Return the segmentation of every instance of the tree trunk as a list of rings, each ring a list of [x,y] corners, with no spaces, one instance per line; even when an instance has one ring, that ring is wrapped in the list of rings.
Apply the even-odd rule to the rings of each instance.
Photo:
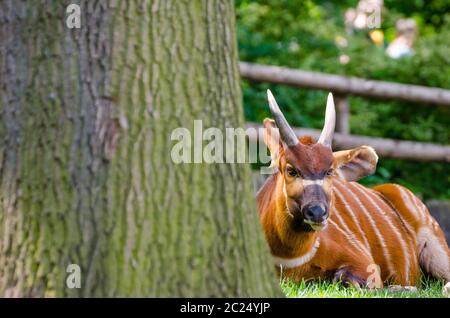
[[[5,0],[0,3],[0,201],[0,296],[98,296],[247,296],[251,297],[276,296],[280,294],[258,219],[252,189],[250,167],[246,164],[174,164],[170,155],[174,142],[170,140],[171,132],[178,127],[192,128],[194,119],[203,119],[203,127],[240,127],[244,125],[237,59],[233,2],[216,0],[130,1],[44,1],[40,2]],[[66,5],[77,2],[81,8],[81,29],[66,27]],[[68,264],[78,264],[81,270],[81,288],[68,288]]]

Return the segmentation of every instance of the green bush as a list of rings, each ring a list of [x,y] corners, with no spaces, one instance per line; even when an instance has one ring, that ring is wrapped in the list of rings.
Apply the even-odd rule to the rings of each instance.
[[[307,1],[269,0],[262,1],[236,0],[238,38],[240,59],[245,61],[381,80],[445,88],[450,90],[450,55],[448,51],[450,35],[450,4],[446,1],[417,1],[385,0],[382,28],[387,43],[395,37],[395,22],[398,18],[413,17],[419,25],[419,34],[416,42],[414,55],[395,60],[391,59],[384,53],[384,49],[373,45],[366,32],[357,32],[352,35],[346,34],[343,18],[345,9],[356,6],[357,1]],[[447,144],[450,140],[450,108],[442,106],[434,106],[393,101],[376,101],[351,96],[351,133],[371,136]],[[291,125],[318,128],[322,126],[327,92],[296,89],[285,86],[242,81],[246,120],[260,122],[269,115],[265,95],[266,88],[273,90]],[[362,183],[371,184],[393,182],[405,185],[424,198],[450,198],[450,165],[446,163],[426,163],[381,159],[376,175],[366,178]],[[345,37],[349,43],[345,48],[336,44],[336,37]],[[343,53],[350,57],[349,64],[340,64],[339,57]]]

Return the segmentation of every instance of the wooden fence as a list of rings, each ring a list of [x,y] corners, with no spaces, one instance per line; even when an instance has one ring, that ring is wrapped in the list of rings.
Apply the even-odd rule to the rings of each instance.
[[[364,136],[350,135],[349,118],[350,114],[347,96],[351,95],[377,99],[391,99],[419,103],[430,106],[435,105],[450,106],[450,90],[413,85],[371,80],[314,72],[290,69],[284,67],[261,65],[244,62],[240,62],[240,72],[242,78],[254,81],[281,84],[302,88],[323,90],[333,92],[335,99],[337,117],[336,130],[333,146],[338,149],[352,148],[363,144],[372,146],[380,156],[390,158],[424,161],[439,161],[450,162],[450,146],[430,143],[397,140]],[[295,132],[300,135],[308,134],[317,137],[320,132],[312,129],[294,128]],[[256,126],[249,122],[248,126]]]

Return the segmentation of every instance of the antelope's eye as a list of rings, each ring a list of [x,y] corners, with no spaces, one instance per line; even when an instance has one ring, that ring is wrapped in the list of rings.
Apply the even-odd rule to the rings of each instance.
[[[294,168],[289,166],[286,170],[288,175],[292,177],[297,177],[298,175],[298,173]]]
[[[329,169],[326,173],[326,176],[333,176],[334,174],[334,170],[333,169]]]

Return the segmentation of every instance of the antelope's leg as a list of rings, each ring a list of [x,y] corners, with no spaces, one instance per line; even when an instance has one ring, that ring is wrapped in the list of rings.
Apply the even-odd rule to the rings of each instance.
[[[450,250],[447,245],[444,234],[441,229],[437,226],[433,228],[430,225],[427,229],[424,225],[419,232],[419,242],[421,249],[419,253],[419,261],[422,268],[429,274],[435,278],[440,279],[444,279],[446,283],[442,291],[444,296],[450,297]]]
[[[346,284],[361,288],[367,288],[371,289],[383,287],[383,283],[380,276],[380,273],[376,271],[371,272],[371,271],[366,269],[371,267],[369,263],[366,267],[358,268],[351,266],[345,266],[340,268],[336,270],[333,276],[333,281],[341,281]]]

